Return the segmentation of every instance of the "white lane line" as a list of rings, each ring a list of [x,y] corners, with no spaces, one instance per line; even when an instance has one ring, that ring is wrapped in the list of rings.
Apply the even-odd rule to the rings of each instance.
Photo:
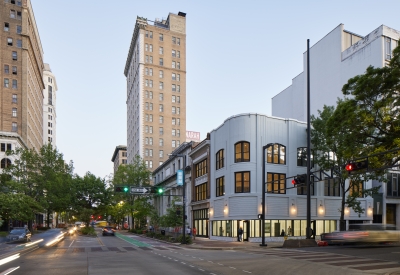
[[[13,267],[8,269],[1,273],[0,274],[1,275],[7,275],[20,268],[20,266],[16,267]]]
[[[245,270],[241,270],[244,272],[249,273],[253,273]]]
[[[71,247],[75,240],[73,240],[69,246],[70,247]]]
[[[187,264],[184,262],[180,262],[185,265]]]
[[[194,267],[195,266],[189,265],[190,267]]]
[[[199,268],[199,270],[204,272],[205,270]]]
[[[219,263],[217,263],[218,265],[223,266],[223,264]]]
[[[237,269],[234,267],[228,267],[232,269]]]
[[[199,258],[199,260],[204,260],[201,258]]]
[[[213,261],[209,261],[207,262],[213,263]]]

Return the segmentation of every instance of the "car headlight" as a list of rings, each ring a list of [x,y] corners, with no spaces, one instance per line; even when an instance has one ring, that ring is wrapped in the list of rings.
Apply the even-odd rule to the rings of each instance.
[[[69,230],[70,235],[71,234],[75,231],[71,229],[72,230]]]

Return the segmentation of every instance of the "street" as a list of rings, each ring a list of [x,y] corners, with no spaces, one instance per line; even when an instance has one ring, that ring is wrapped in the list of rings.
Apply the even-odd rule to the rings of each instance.
[[[183,246],[160,242],[137,235],[117,233],[117,236],[102,236],[99,230],[98,237],[89,237],[76,235],[68,236],[56,245],[52,247],[40,247],[9,262],[0,265],[0,274],[26,275],[37,274],[128,274],[227,274],[231,275],[244,274],[384,274],[398,274],[400,267],[399,261],[400,247],[344,247],[336,246],[292,249],[272,248],[259,248],[255,246],[249,246],[239,250],[193,249],[188,246]]]

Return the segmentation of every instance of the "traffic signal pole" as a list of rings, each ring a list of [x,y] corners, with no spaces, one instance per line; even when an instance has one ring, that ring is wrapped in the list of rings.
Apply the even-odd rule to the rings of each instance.
[[[310,134],[311,130],[310,121],[310,53],[309,55],[310,47],[310,41],[311,40],[307,39],[307,175],[306,179],[307,193],[307,223],[306,238],[309,239],[311,238],[311,213],[310,215],[311,209],[311,192],[310,177],[311,163]]]

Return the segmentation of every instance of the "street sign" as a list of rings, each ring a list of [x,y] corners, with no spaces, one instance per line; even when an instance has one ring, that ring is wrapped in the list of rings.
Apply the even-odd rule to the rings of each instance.
[[[130,193],[132,194],[136,194],[145,195],[149,193],[150,193],[151,189],[151,187],[145,187],[135,186],[131,186]]]
[[[177,185],[179,186],[183,186],[183,182],[184,178],[183,180],[184,175],[183,170],[177,170]]]

